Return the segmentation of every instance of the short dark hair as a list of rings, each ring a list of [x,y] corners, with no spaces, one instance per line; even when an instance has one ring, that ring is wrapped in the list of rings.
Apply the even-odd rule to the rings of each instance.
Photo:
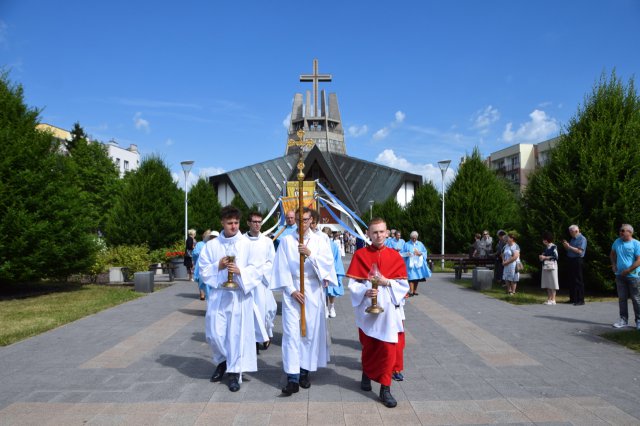
[[[231,219],[235,219],[240,220],[241,218],[241,211],[237,208],[236,207],[231,205],[226,205],[228,206],[223,207],[221,211],[220,216],[221,220]]]
[[[552,242],[554,241],[554,236],[552,232],[548,231],[544,231],[541,236],[543,241]]]
[[[318,212],[314,209],[310,209],[312,221],[314,223],[319,223],[319,220],[320,216]]]
[[[303,216],[306,213],[311,213],[313,218],[312,210],[307,207],[303,207]],[[299,214],[300,210],[298,209],[295,210],[295,215],[298,216],[299,216],[300,212]]]
[[[257,217],[261,219],[263,218],[263,216],[260,212],[256,211],[251,211],[248,215],[248,219],[250,222],[253,217]]]

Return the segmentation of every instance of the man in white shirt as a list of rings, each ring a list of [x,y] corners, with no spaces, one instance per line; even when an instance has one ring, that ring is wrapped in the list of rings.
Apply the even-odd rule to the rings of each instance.
[[[255,349],[254,304],[252,290],[260,283],[258,271],[255,266],[249,263],[249,240],[241,234],[239,229],[240,211],[232,206],[225,206],[221,212],[221,220],[223,231],[218,238],[208,242],[200,254],[199,261],[200,276],[209,289],[205,322],[206,338],[211,347],[213,361],[217,366],[210,382],[219,382],[227,371],[228,374],[228,386],[230,391],[235,392],[239,390],[243,372],[257,371],[257,358]],[[232,280],[237,284],[237,288],[227,288],[223,286],[232,272]]]
[[[283,290],[282,312],[283,330],[282,347],[284,371],[287,375],[287,385],[282,390],[283,394],[288,396],[299,391],[299,387],[307,388],[311,386],[309,372],[326,366],[329,359],[329,348],[330,344],[325,317],[324,285],[336,285],[337,281],[330,249],[325,239],[310,231],[311,211],[306,207],[303,212],[302,225],[303,244],[299,243],[299,233],[291,234],[283,238],[277,250],[271,279],[271,288]],[[304,295],[300,290],[300,257],[304,256]],[[301,307],[304,303],[305,315],[306,336],[301,336]]]
[[[269,281],[271,274],[275,252],[274,246],[272,240],[259,232],[262,225],[262,216],[258,211],[250,213],[247,222],[250,230],[244,235],[251,242],[249,252],[249,264],[254,265],[259,275],[260,284],[255,287],[253,291],[255,322],[256,346],[256,352],[259,353],[259,344],[262,344],[262,349],[267,349],[270,345],[273,334],[273,328],[277,310],[277,305],[272,292],[269,288]]]

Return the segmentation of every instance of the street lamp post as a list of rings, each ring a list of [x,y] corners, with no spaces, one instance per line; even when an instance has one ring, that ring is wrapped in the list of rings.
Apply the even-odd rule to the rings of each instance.
[[[441,269],[444,270],[444,266],[445,260],[444,261],[445,247],[445,200],[444,181],[446,172],[450,164],[451,160],[443,160],[438,162],[438,165],[441,171],[442,179],[442,189],[441,193],[442,197],[442,223],[441,246],[441,253],[443,256],[441,262]]]
[[[185,179],[184,183],[185,201],[185,214],[184,237],[185,242],[187,238],[188,226],[188,203],[187,188],[187,184],[188,176],[193,165],[194,161],[182,161],[181,164],[184,173]]]
[[[374,203],[374,200],[369,200],[370,214],[370,220],[372,220],[372,211]]]

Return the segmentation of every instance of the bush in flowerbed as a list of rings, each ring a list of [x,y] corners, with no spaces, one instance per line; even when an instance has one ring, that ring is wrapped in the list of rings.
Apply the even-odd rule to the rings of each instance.
[[[123,245],[111,247],[100,252],[97,257],[97,260],[92,269],[93,274],[97,274],[107,271],[109,267],[125,267],[129,269],[129,273],[132,274],[135,272],[147,271],[152,262],[148,247],[145,243],[138,245]]]

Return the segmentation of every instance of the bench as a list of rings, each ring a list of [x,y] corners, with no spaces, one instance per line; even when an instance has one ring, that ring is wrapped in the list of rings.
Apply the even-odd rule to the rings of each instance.
[[[493,257],[483,258],[475,258],[471,257],[467,254],[429,254],[429,265],[432,270],[435,261],[450,261],[454,263],[455,279],[461,279],[462,271],[466,272],[471,267],[485,267],[492,268],[495,264],[495,260]]]
[[[176,266],[171,263],[162,263],[161,266],[157,266],[157,264],[155,264],[149,265],[149,271],[151,271],[155,273],[155,271],[160,270],[164,271],[166,270],[169,276],[169,282],[173,282],[174,281]]]

